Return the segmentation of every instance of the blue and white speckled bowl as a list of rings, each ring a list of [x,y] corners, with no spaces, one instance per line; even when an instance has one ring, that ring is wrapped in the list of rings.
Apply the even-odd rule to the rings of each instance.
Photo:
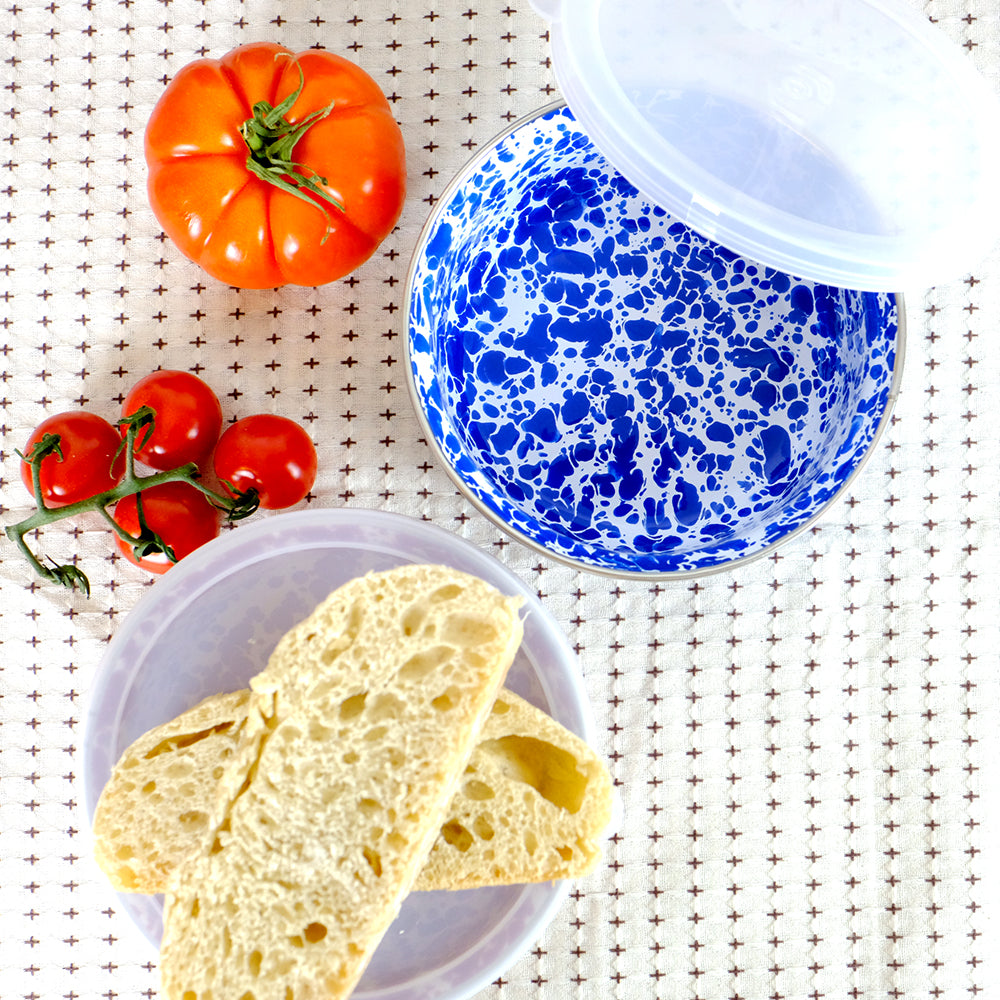
[[[613,575],[686,576],[716,571],[762,555],[802,530],[836,499],[863,464],[887,419],[898,388],[903,352],[903,307],[894,295],[841,289],[799,280],[732,254],[648,203],[602,157],[566,107],[557,104],[515,125],[475,158],[446,191],[426,225],[411,266],[407,290],[410,384],[429,439],[459,487],[481,511],[520,540],[580,569]]]

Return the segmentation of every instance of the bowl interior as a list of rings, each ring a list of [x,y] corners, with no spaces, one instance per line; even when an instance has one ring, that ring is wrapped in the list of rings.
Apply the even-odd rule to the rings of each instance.
[[[648,202],[606,162],[564,106],[543,112],[516,127],[470,165],[437,206],[413,262],[408,305],[412,389],[433,440],[462,489],[497,522],[553,554],[601,571],[673,573],[716,567],[759,553],[798,529],[830,501],[861,463],[880,428],[894,391],[898,324],[896,297],[803,282],[740,257],[701,236]]]
[[[170,719],[212,693],[240,689],[263,667],[277,640],[341,583],[360,575],[410,562],[441,562],[472,573],[525,600],[525,637],[506,684],[579,734],[588,736],[589,714],[577,664],[564,636],[527,586],[482,551],[443,530],[412,518],[370,511],[331,510],[288,514],[244,526],[202,548],[169,572],[133,610],[115,638],[95,680],[88,711],[85,745],[86,806],[91,817],[114,763],[129,744],[152,727]],[[354,995],[369,1000],[461,1000],[492,982],[539,935],[566,893],[566,886],[549,884],[410,894],[377,951]],[[120,902],[150,942],[158,946],[162,930],[160,897],[122,894]]]

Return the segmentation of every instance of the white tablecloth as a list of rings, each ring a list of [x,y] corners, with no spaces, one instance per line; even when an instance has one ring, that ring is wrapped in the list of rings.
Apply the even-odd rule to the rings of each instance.
[[[422,438],[407,394],[402,353],[403,283],[411,251],[433,201],[470,154],[510,122],[556,97],[544,25],[526,2],[359,0],[122,0],[118,2],[20,0],[0,10],[0,440],[2,513],[8,522],[29,513],[14,453],[44,416],[82,404],[113,419],[126,388],[156,366],[196,370],[220,392],[226,419],[270,409],[304,422],[318,442],[321,468],[311,505],[379,508],[424,516],[485,548],[533,586],[575,645],[626,817],[598,871],[577,886],[538,944],[481,994],[484,1000],[507,997],[732,1000],[866,1000],[1000,996],[997,792],[1000,620],[1000,254],[951,285],[907,292],[907,357],[902,392],[890,427],[862,474],[818,525],[765,560],[695,582],[644,584],[578,573],[510,541],[462,499]],[[388,93],[407,140],[410,195],[398,229],[353,278],[321,288],[242,293],[207,279],[164,239],[146,203],[142,146],[144,123],[166,80],[190,59],[263,38],[301,49],[317,43],[359,61]],[[78,552],[94,586],[90,600],[40,584],[6,541],[0,551],[0,986],[2,1000],[154,997],[158,967],[90,858],[81,795],[81,724],[91,682],[109,640],[151,580],[110,555],[110,535],[97,520],[46,530],[44,548],[59,559]],[[1000,83],[1000,5],[984,0],[927,0],[919,5],[992,81]]]

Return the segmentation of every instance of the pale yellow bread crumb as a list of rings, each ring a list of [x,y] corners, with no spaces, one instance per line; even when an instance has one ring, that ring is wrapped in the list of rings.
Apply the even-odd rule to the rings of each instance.
[[[418,888],[460,888],[580,877],[591,871],[601,857],[600,839],[612,815],[612,783],[604,763],[584,741],[518,696],[505,689],[498,698],[482,732],[446,821],[418,881]]]
[[[580,877],[588,873],[600,858],[600,838],[611,814],[611,782],[604,764],[585,742],[513,692],[503,688],[490,713],[433,848],[413,889],[453,889]],[[95,857],[116,890],[157,894],[165,890],[170,873],[194,848],[208,823],[222,766],[231,758],[246,725],[249,690],[207,698],[174,720],[150,731],[125,750],[102,793],[94,818]]]
[[[208,697],[173,720],[151,730],[132,743],[121,756],[99,798],[93,821],[93,844],[96,861],[118,892],[163,893],[172,870],[195,848],[208,829],[216,790],[225,767],[233,756],[246,721],[251,692],[247,690]]]
[[[341,1000],[350,994],[425,862],[522,636],[518,603],[474,577],[439,566],[410,566],[364,577],[340,588],[279,642],[264,671],[253,679],[244,736],[219,782],[210,829],[187,860],[173,871],[166,895],[161,958],[163,1000]]]

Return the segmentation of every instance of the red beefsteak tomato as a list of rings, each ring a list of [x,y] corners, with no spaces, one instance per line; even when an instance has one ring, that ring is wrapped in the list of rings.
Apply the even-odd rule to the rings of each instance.
[[[243,288],[269,288],[290,284],[317,286],[338,279],[363,264],[393,229],[404,202],[406,173],[403,138],[386,99],[376,82],[359,66],[331,52],[316,48],[297,53],[275,43],[252,43],[238,47],[219,59],[202,58],[184,66],[171,80],[153,110],[145,134],[149,202],[157,220],[182,253],[219,281]]]

